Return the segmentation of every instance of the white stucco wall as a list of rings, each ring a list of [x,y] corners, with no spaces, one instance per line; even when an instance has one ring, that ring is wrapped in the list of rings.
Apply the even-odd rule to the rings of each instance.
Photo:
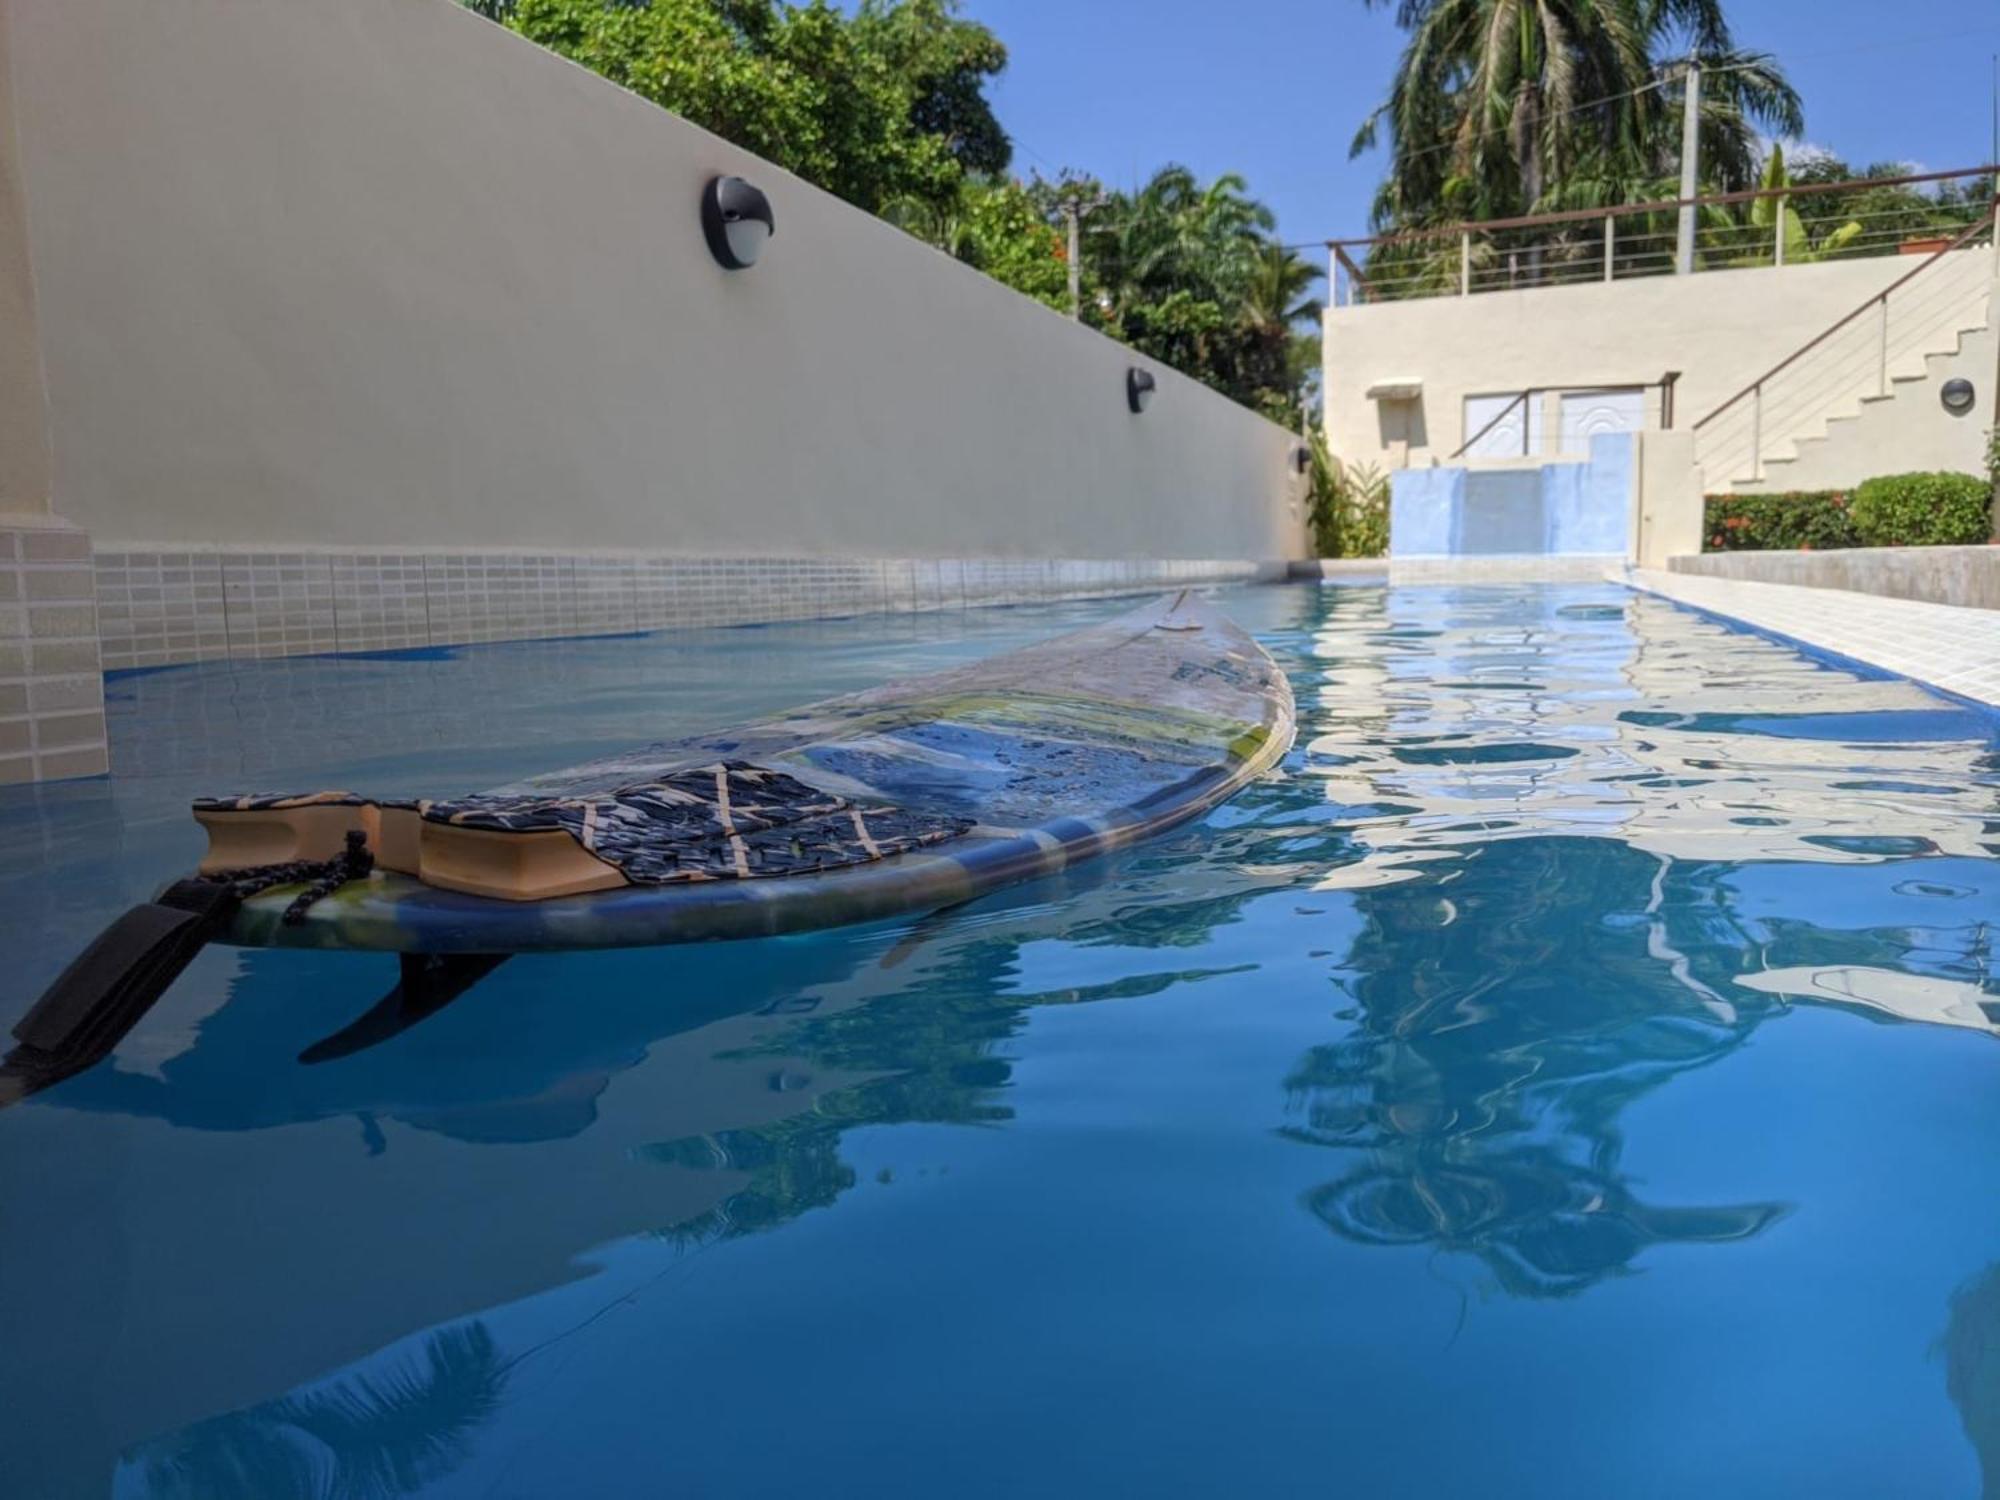
[[[50,491],[50,457],[47,416],[22,187],[15,144],[11,69],[7,66],[9,27],[6,6],[0,2],[0,518],[42,518],[47,514]]]
[[[1150,412],[1128,414],[1123,382],[1132,354],[720,140],[442,0],[0,0],[12,18],[11,64],[50,409],[56,508],[105,543],[248,543],[271,546],[655,548],[700,555],[1282,558],[1304,552],[1304,526],[1286,432],[1163,368]],[[699,190],[718,171],[749,176],[772,197],[779,233],[758,268],[729,274],[711,262],[698,225]]]
[[[1532,387],[1643,384],[1677,369],[1676,426],[1688,427],[1820,331],[1915,266],[1909,258],[1892,256],[1854,261],[1722,271],[1333,308],[1326,313],[1324,346],[1327,428],[1332,451],[1344,458],[1396,466],[1447,458],[1465,441],[1464,398]],[[1376,404],[1365,397],[1369,385],[1401,376],[1423,380],[1421,401]],[[1657,393],[1648,393],[1648,425],[1658,423]],[[1984,248],[1960,253],[1987,258],[1994,252]],[[1992,411],[1991,392],[1983,392],[1984,410]]]

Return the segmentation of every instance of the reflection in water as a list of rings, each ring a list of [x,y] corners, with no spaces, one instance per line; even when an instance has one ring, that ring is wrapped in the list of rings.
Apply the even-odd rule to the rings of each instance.
[[[1353,893],[1365,927],[1343,967],[1353,1029],[1306,1056],[1287,1080],[1293,1139],[1359,1154],[1349,1171],[1306,1196],[1310,1212],[1362,1244],[1420,1244],[1477,1255],[1512,1294],[1565,1295],[1627,1270],[1651,1244],[1737,1241],[1762,1231],[1785,1210],[1778,1202],[1666,1207],[1642,1201],[1621,1176],[1618,1119],[1626,1105],[1680,1073],[1725,1057],[1789,999],[1864,1002],[1907,1019],[1973,1024],[1984,975],[1984,926],[1947,933],[1925,954],[1903,929],[1847,931],[1747,919],[1736,911],[1743,862],[1875,863],[1893,854],[1984,853],[1993,771],[1990,725],[1899,682],[1858,679],[1720,629],[1634,631],[1619,605],[1548,606],[1524,629],[1520,595],[1397,595],[1403,618],[1387,624],[1367,603],[1335,613],[1312,637],[1313,663],[1288,659],[1312,746],[1289,780],[1254,789],[1204,863]],[[748,1170],[756,1185],[700,1229],[760,1229],[831,1200],[854,1180],[838,1161],[838,1135],[851,1124],[1005,1117],[993,1094],[1008,1075],[992,1058],[995,980],[1006,957],[964,944],[921,993],[807,1027],[786,1045],[890,1080],[826,1098],[784,1126],[653,1148],[656,1159]],[[1226,893],[1211,900],[1129,904],[1109,921],[1085,912],[1051,925],[1066,942],[1201,946],[1243,897]],[[1975,982],[1910,973],[1835,996],[1743,976],[1746,955],[1863,959],[1890,953],[1912,968],[1978,961]],[[1809,687],[1811,713],[1719,714],[1705,706]],[[1865,765],[1903,779],[1854,780],[1857,749]],[[1907,834],[1845,833],[1888,818]],[[1315,818],[1330,804],[1345,828]]]
[[[343,1500],[387,1500],[411,1494],[455,1468],[471,1436],[501,1405],[508,1371],[485,1325],[475,1321],[431,1332],[412,1356],[372,1361],[369,1367],[246,1410],[204,1421],[132,1454],[120,1479],[147,1495],[183,1500],[211,1500],[217,1496],[335,1496]]]
[[[2000,1263],[1990,1266],[1956,1292],[1951,1301],[1947,1326],[1937,1348],[1944,1360],[1947,1392],[1958,1410],[1963,1429],[1978,1455],[1983,1479],[1981,1493],[1985,1500],[2000,1498]]]
[[[2000,1032],[2000,999],[1975,983],[1862,965],[1826,965],[1767,970],[1738,976],[1735,983],[1754,990],[1801,999],[1850,1005],[1904,1020],[1956,1026],[1991,1033]]]
[[[1940,853],[1988,854],[1993,778],[1992,725],[1899,682],[1855,678],[1721,629],[1631,629],[1623,611],[1545,605],[1537,619],[1515,596],[1403,594],[1404,619],[1387,629],[1367,611],[1337,612],[1314,642],[1327,677],[1312,749],[1329,799],[1351,810],[1365,852],[1318,883],[1352,890],[1367,922],[1347,966],[1356,1029],[1306,1057],[1288,1083],[1300,1118],[1291,1137],[1367,1153],[1349,1172],[1306,1196],[1308,1209],[1351,1240],[1473,1253],[1512,1295],[1565,1295],[1627,1270],[1650,1244],[1742,1240],[1771,1224],[1782,1204],[1656,1207],[1635,1196],[1620,1173],[1620,1113],[1643,1094],[1733,1051],[1788,998],[1869,1003],[1904,1018],[1982,1025],[1979,982],[1908,973],[1832,993],[1742,973],[1785,961],[1896,957],[1910,967],[1962,965],[1976,951],[1975,981],[1984,981],[1984,924],[1961,929],[1921,956],[1906,931],[1836,932],[1803,920],[1759,921],[1736,910],[1748,871]],[[1663,605],[1633,600],[1633,613],[1672,622]],[[1749,700],[1772,709],[1755,715],[1720,710]]]
[[[1509,1297],[1571,1297],[1642,1268],[1655,1246],[1724,1246],[1760,1234],[1794,1206],[1780,1195],[1638,1184],[1625,1162],[1631,1108],[1805,1004],[1983,1029],[1993,985],[1983,913],[2000,900],[1991,828],[1996,772],[1991,724],[1898,682],[1863,680],[1613,590],[1268,591],[1265,636],[1293,677],[1303,732],[1286,768],[1191,828],[1093,866],[911,926],[686,950],[516,959],[455,1007],[374,1049],[308,1070],[289,1059],[346,1018],[380,966],[338,954],[250,955],[230,991],[173,1047],[70,1080],[33,1109],[84,1111],[257,1140],[322,1121],[311,1168],[314,1209],[343,1228],[340,1244],[311,1244],[264,1224],[175,1241],[233,1291],[242,1319],[287,1358],[173,1360],[145,1305],[94,1336],[194,1409],[155,1399],[114,1429],[132,1493],[392,1494],[425,1487],[499,1432],[546,1421],[508,1312],[577,1290],[564,1329],[608,1327],[630,1313],[593,1251],[637,1242],[647,1276],[836,1204],[864,1187],[850,1133],[913,1121],[1025,1132],[1036,1009],[1203,994],[1281,1035],[1240,1104],[1244,1127],[1293,1174],[1274,1201],[1319,1262],[1351,1243],[1471,1256]],[[1178,1138],[1158,1144],[1191,1221],[1238,1189]],[[332,1319],[310,1301],[359,1259],[398,1288]],[[1947,1347],[1954,1399],[1987,1378],[1955,1310]],[[1209,1059],[1163,1052],[1170,1069],[1163,1090],[1206,1079]],[[1241,933],[1274,907],[1292,922],[1249,927],[1297,950],[1259,952]],[[1066,1075],[1086,1095],[1126,1060]],[[427,1327],[449,1341],[433,1354],[398,1340]],[[1234,1248],[1250,1272],[1268,1244]],[[792,1273],[839,1280],[839,1262]],[[1271,974],[1314,976],[1275,992]]]
[[[1479,1256],[1505,1291],[1519,1295],[1571,1294],[1620,1271],[1655,1242],[1730,1241],[1756,1233],[1780,1214],[1776,1203],[1667,1208],[1645,1203],[1628,1188],[1621,1173],[1619,1115],[1637,1097],[1736,1048],[1762,1017],[1758,1011],[1717,1010],[1707,991],[1658,961],[1648,912],[1657,861],[1622,844],[1589,839],[1521,839],[1466,849],[1448,899],[1426,884],[1395,884],[1359,894],[1368,922],[1347,966],[1358,1013],[1352,1033],[1309,1054],[1286,1084],[1296,1102],[1292,1138],[1365,1153],[1347,1174],[1307,1195],[1308,1209],[1346,1237],[1378,1246],[1423,1244]],[[1690,942],[1704,926],[1710,945],[1733,926],[1710,888],[1670,879],[1667,908]]]

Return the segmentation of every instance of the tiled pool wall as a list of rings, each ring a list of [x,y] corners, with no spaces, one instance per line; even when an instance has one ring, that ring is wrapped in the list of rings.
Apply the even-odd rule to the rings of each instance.
[[[1530,553],[1479,555],[1456,557],[1392,557],[1386,566],[1387,582],[1396,585],[1456,584],[1461,585],[1599,582],[1609,570],[1623,567],[1624,557],[1616,553],[1565,555]]]
[[[0,784],[96,775],[108,769],[98,635],[93,604],[94,578],[88,538],[82,532],[54,527],[0,528]]]
[[[997,560],[965,559],[696,558],[643,554],[495,551],[247,550],[92,543],[74,527],[0,528],[0,785],[99,774],[108,769],[101,673],[181,664],[923,611],[1149,592],[1177,585],[1284,579],[1286,562],[1206,559]]]
[[[1057,560],[708,558],[544,552],[297,552],[99,548],[94,557],[97,627],[106,671],[215,660],[414,647],[960,608],[1145,591],[1181,584],[1284,578],[1286,564],[1230,560]]]

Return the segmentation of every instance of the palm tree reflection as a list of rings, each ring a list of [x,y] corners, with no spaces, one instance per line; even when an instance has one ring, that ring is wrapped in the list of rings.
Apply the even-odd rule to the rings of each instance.
[[[1678,1074],[1732,1052],[1771,1008],[1738,1009],[1685,969],[1666,925],[1701,933],[1708,951],[1737,952],[1743,942],[1699,867],[1676,866],[1660,887],[1658,859],[1605,839],[1526,839],[1465,849],[1461,876],[1445,888],[1414,881],[1359,893],[1368,921],[1350,962],[1357,1026],[1349,1036],[1309,1053],[1288,1081],[1298,1117],[1285,1131],[1292,1139],[1364,1152],[1354,1169],[1306,1195],[1305,1207],[1340,1235],[1366,1245],[1430,1245],[1479,1257],[1507,1293],[1532,1296],[1571,1295],[1630,1266],[1651,1244],[1742,1240],[1769,1225],[1783,1210],[1777,1203],[1689,1207],[1652,1206],[1633,1193],[1621,1169],[1620,1114],[1638,1097]]]
[[[1983,1478],[1981,1494],[1987,1500],[2000,1500],[2000,1263],[1995,1263],[1958,1290],[1952,1298],[1947,1327],[1937,1346],[1945,1365],[1947,1392],[1959,1411],[1961,1423],[1979,1458]]]
[[[137,1490],[156,1500],[234,1495],[267,1497],[325,1495],[350,1500],[390,1500],[415,1493],[451,1472],[468,1454],[475,1432],[500,1406],[509,1368],[484,1324],[476,1320],[430,1332],[416,1357],[389,1355],[316,1386],[196,1424],[138,1450],[123,1467],[137,1471]]]

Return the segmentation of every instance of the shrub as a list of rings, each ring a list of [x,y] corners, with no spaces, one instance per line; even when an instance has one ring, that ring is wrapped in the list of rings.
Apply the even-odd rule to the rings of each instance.
[[[1989,481],[1972,475],[1946,472],[1887,475],[1865,481],[1855,492],[1851,512],[1854,529],[1863,546],[1921,546],[1978,544],[1990,540],[1992,489]]]
[[[1343,464],[1329,453],[1322,430],[1314,429],[1310,441],[1310,518],[1317,555],[1328,558],[1381,556],[1387,551],[1390,485],[1388,477],[1373,465]]]
[[[1705,497],[1705,551],[1755,550],[1819,550],[1848,547],[1860,544],[1849,512],[1850,496],[1843,490],[1774,493],[1718,494]]]

